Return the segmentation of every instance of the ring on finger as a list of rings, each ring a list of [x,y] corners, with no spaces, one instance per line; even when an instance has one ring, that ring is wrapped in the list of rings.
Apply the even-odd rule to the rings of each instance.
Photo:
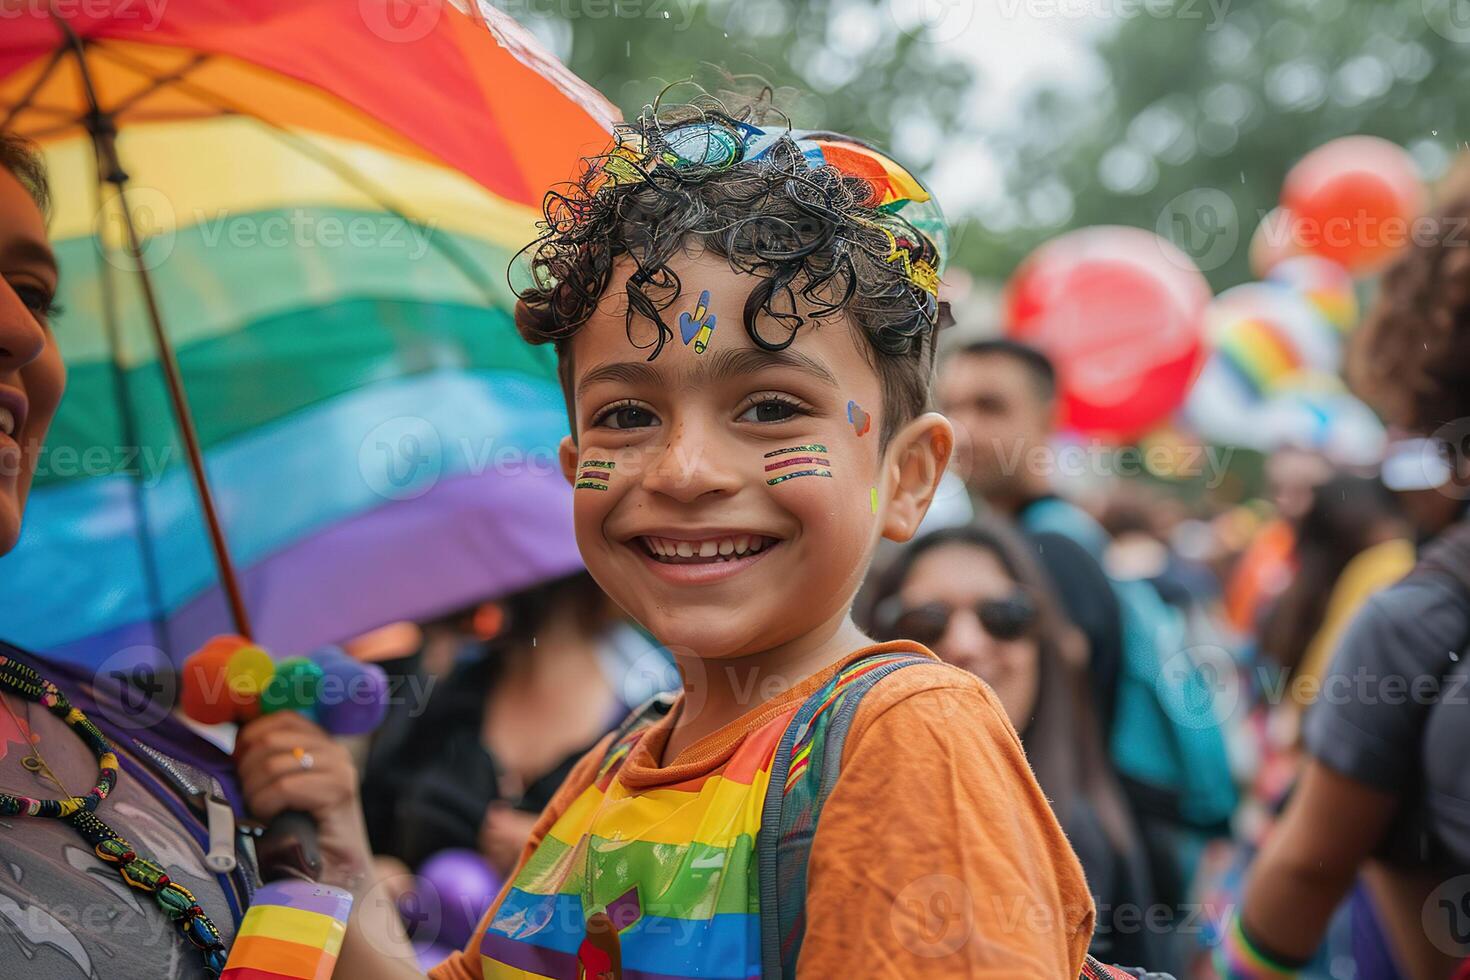
[[[297,746],[292,749],[292,754],[301,769],[306,770],[312,769],[314,765],[314,759],[312,755],[301,746]]]

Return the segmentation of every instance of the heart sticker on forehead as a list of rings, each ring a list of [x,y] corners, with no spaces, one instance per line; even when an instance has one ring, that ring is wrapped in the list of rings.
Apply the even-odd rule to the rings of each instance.
[[[871,429],[871,415],[863,410],[856,402],[850,400],[847,405],[847,416],[849,421],[853,426],[857,436],[861,437]]]
[[[716,323],[716,316],[709,312],[710,293],[707,289],[701,292],[695,309],[692,313],[684,312],[679,315],[679,323],[682,341],[687,346],[692,340],[695,353],[702,354],[707,349],[709,340]]]

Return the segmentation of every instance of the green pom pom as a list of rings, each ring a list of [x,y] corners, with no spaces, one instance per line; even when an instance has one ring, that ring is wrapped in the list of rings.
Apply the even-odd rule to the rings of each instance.
[[[299,657],[283,660],[277,664],[274,674],[267,683],[260,696],[261,709],[264,714],[284,709],[310,712],[316,704],[323,674],[321,667],[308,659]]]

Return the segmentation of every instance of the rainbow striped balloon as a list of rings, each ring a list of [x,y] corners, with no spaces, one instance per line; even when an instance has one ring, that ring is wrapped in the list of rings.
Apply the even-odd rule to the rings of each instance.
[[[532,237],[541,191],[574,174],[578,157],[604,146],[615,112],[505,16],[429,3],[433,22],[405,23],[388,16],[391,0],[199,0],[165,8],[157,25],[113,13],[72,17],[105,109],[114,110],[132,213],[147,236],[144,253],[178,359],[258,641],[279,653],[301,652],[398,619],[424,617],[580,567],[570,528],[570,495],[555,458],[568,424],[550,350],[524,346],[513,329],[506,269],[515,251]],[[68,391],[41,458],[20,546],[2,561],[7,579],[31,584],[0,599],[8,640],[93,664],[131,645],[161,646],[177,659],[229,624],[197,501],[184,465],[115,196],[99,191],[90,139],[81,129],[78,68],[47,17],[21,14],[0,35],[0,118],[10,130],[41,141],[58,190],[51,230],[64,277],[56,336],[71,369]]]

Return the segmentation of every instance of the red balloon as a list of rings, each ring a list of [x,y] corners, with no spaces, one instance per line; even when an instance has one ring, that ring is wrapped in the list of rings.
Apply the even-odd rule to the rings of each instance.
[[[1125,442],[1167,417],[1182,403],[1203,359],[1202,315],[1212,296],[1207,282],[1192,260],[1170,242],[1150,232],[1131,227],[1101,226],[1069,232],[1041,246],[1022,263],[1007,286],[1005,302],[1006,333],[1045,351],[1056,365],[1062,389],[1062,424],[1080,432]]]
[[[1331,259],[1359,276],[1380,268],[1409,241],[1414,219],[1422,212],[1425,201],[1424,189],[1412,157],[1400,146],[1377,137],[1355,136],[1333,140],[1307,154],[1289,172],[1282,189],[1281,205],[1294,215],[1296,224],[1294,231],[1303,250]]]

